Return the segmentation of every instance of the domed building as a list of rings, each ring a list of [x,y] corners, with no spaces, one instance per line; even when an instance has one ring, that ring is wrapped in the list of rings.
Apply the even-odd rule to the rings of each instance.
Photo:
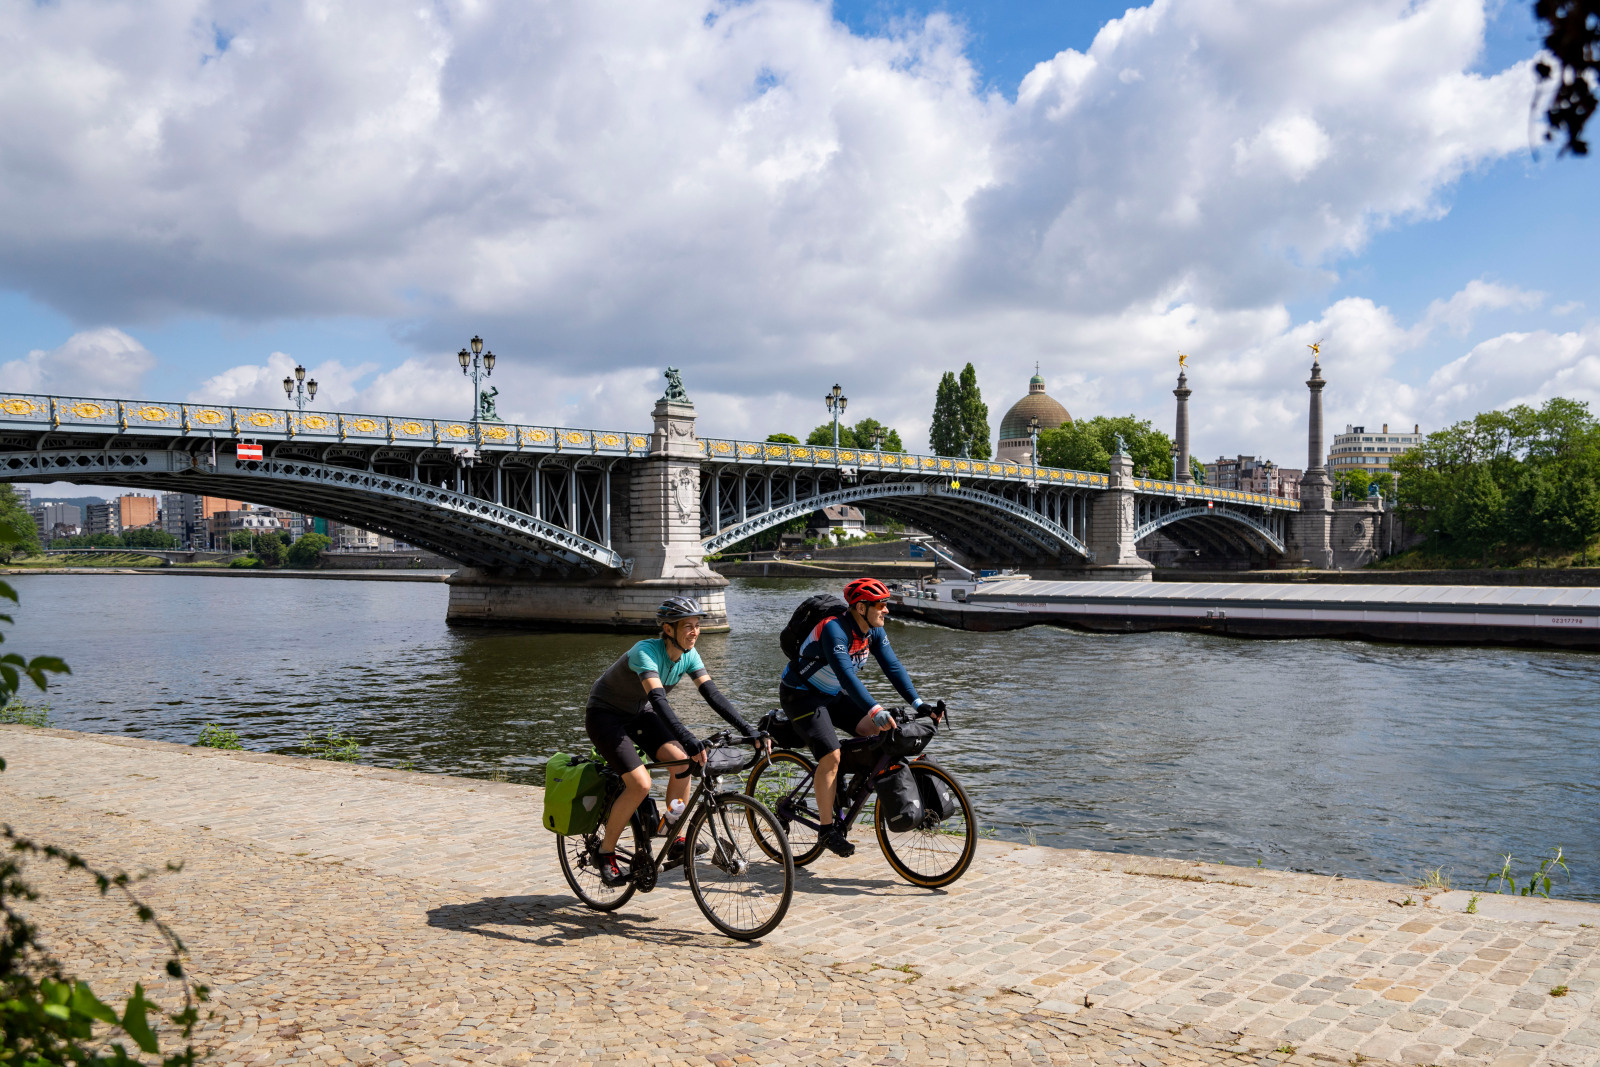
[[[1037,373],[1030,380],[1028,394],[1011,406],[1000,423],[997,459],[1004,462],[1032,463],[1033,443],[1029,428],[1031,417],[1038,416],[1039,430],[1056,429],[1073,421],[1066,408],[1046,393],[1044,377]]]

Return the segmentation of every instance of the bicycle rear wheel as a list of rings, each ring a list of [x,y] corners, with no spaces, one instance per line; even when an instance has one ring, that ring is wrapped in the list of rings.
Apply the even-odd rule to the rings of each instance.
[[[788,750],[778,750],[758,760],[748,775],[746,793],[776,815],[787,840],[795,866],[806,866],[821,855],[823,847],[814,828],[794,820],[796,814],[817,823],[818,817],[810,785],[801,793],[800,788],[814,772],[814,765],[802,755]],[[757,834],[757,844],[773,858],[781,854],[778,844],[762,835],[762,823],[757,819],[751,823],[751,831]]]
[[[977,838],[977,824],[970,800],[955,779],[942,768],[914,761],[911,766],[914,777],[935,776],[948,785],[960,804],[958,809],[941,822],[924,824],[902,833],[889,831],[881,805],[875,814],[875,829],[883,854],[897,874],[915,886],[938,888],[952,884],[966,872],[975,854]]]
[[[611,887],[604,885],[592,856],[597,853],[604,826],[594,833],[582,836],[556,836],[561,871],[572,890],[587,907],[600,911],[613,911],[628,902],[637,887],[631,878],[623,886]],[[643,834],[638,818],[633,818],[619,840],[616,854],[621,866],[629,871],[636,856],[643,863],[652,863],[648,838]]]
[[[780,924],[792,899],[794,868],[788,845],[775,816],[755,799],[739,794],[709,795],[692,820],[686,837],[685,866],[691,891],[701,910],[717,929],[737,940],[752,940],[765,936]],[[781,845],[778,857],[769,854],[761,839]],[[697,855],[696,845],[703,840],[711,847],[705,855]]]

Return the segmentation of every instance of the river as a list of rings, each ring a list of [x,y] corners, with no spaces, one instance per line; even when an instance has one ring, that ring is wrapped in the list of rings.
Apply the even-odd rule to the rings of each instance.
[[[1600,657],[1551,651],[1390,646],[1328,640],[1249,641],[1194,634],[1089,635],[1043,627],[1001,634],[972,634],[891,621],[891,640],[925,696],[949,701],[955,730],[931,749],[966,785],[985,825],[1007,839],[1401,881],[1442,867],[1458,888],[1475,889],[1511,854],[1520,870],[1559,845],[1572,872],[1559,896],[1600,901]],[[4,650],[62,655],[74,670],[42,697],[56,727],[188,743],[208,721],[237,730],[248,748],[292,754],[308,733],[331,728],[360,739],[363,762],[538,783],[548,753],[587,748],[581,713],[589,684],[633,638],[448,628],[443,622],[447,588],[433,584],[183,576],[36,576],[9,578],[23,598]],[[740,579],[727,592],[734,633],[702,637],[701,653],[723,689],[749,710],[772,707],[782,658],[775,636],[800,598],[824,587],[807,581]],[[689,722],[720,722],[690,691],[674,703]],[[868,684],[884,699],[893,695],[873,667]]]

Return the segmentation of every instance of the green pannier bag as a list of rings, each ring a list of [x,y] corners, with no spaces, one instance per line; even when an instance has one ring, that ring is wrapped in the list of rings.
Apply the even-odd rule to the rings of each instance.
[[[594,832],[601,824],[604,806],[605,781],[600,764],[584,758],[559,752],[546,763],[543,825],[558,835],[581,836]]]

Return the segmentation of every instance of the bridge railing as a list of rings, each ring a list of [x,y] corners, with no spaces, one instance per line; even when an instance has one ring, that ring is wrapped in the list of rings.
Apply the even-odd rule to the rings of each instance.
[[[310,440],[524,449],[550,452],[573,451],[628,455],[649,451],[649,435],[634,432],[580,429],[506,423],[457,421],[284,409],[0,393],[0,427],[99,428],[120,432],[197,437],[223,437],[258,440]]]
[[[985,480],[1001,480],[1064,487],[1107,488],[1110,478],[1106,474],[998,461],[944,457],[849,448],[707,438],[700,441],[701,451],[713,462],[791,466],[802,465],[945,476],[957,481],[962,477]],[[1153,479],[1134,479],[1133,485],[1137,492],[1299,511],[1299,500]]]

